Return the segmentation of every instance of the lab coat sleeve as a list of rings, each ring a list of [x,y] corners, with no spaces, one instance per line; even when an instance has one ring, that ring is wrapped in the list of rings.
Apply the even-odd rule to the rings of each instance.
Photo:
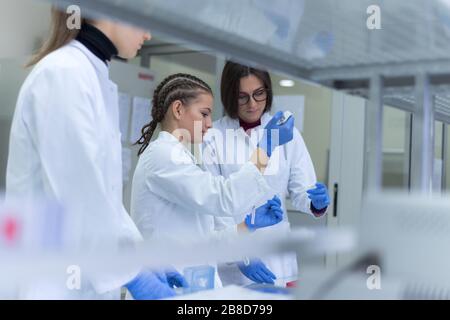
[[[237,225],[234,221],[233,219],[225,217],[214,217],[214,235],[213,235],[215,238],[220,240],[225,238],[234,237],[238,234]]]
[[[121,241],[139,240],[140,236],[137,230],[133,230],[136,234],[130,234],[129,230],[120,223],[121,219],[120,215],[126,214],[125,209],[121,206],[111,203],[102,174],[102,168],[97,159],[98,155],[102,152],[102,147],[98,137],[104,129],[99,126],[92,88],[88,88],[90,81],[74,68],[59,66],[53,70],[49,67],[35,77],[34,82],[29,86],[30,94],[26,94],[25,103],[26,109],[21,115],[25,128],[29,131],[32,142],[39,154],[47,183],[50,189],[48,193],[56,196],[71,213],[80,215],[82,228],[79,232],[79,240],[85,250],[95,250],[105,244],[119,245]],[[121,274],[109,274],[106,269],[102,276],[94,277],[92,283],[99,294],[117,289],[135,277],[137,273],[135,270]]]
[[[201,156],[202,161],[201,166],[205,171],[210,172],[214,176],[221,176],[220,162],[219,155],[218,157],[219,152],[217,151],[218,147],[214,138],[214,136],[209,135],[207,140],[204,142],[202,151]],[[241,222],[244,220],[247,213],[244,213],[239,216],[234,217],[236,218],[220,217],[214,217],[214,223],[216,232],[220,234],[229,232],[234,233],[236,232],[236,221]]]
[[[217,145],[215,142],[214,136],[208,136],[203,145],[202,154],[202,162],[201,166],[204,170],[209,172],[216,177],[221,175],[220,165],[220,161],[218,156]],[[214,217],[214,231],[212,237],[218,240],[221,240],[225,238],[234,237],[238,234],[236,221],[244,221],[246,214],[243,214],[239,217],[232,218],[228,217]]]
[[[182,148],[181,144],[171,148],[166,144],[159,147],[154,147],[152,151],[156,156],[143,159],[145,168],[146,180],[147,185],[152,192],[165,199],[186,208],[186,214],[193,212],[222,217],[238,217],[236,223],[241,223],[254,204],[259,202],[270,189],[267,183],[254,164],[250,162],[244,164],[240,170],[234,173],[227,179],[221,176],[216,176],[200,168],[186,153],[173,148]]]
[[[210,172],[212,175],[217,176],[221,175],[220,165],[220,161],[217,150],[218,148],[214,138],[214,136],[208,136],[207,140],[203,143],[202,147],[201,158],[201,167],[206,171]]]
[[[292,155],[288,185],[288,189],[292,204],[297,210],[315,216],[311,211],[311,202],[306,192],[309,188],[315,184],[317,180],[313,164],[303,138],[297,129],[294,129],[294,138],[292,142],[293,145],[289,146],[291,149]]]

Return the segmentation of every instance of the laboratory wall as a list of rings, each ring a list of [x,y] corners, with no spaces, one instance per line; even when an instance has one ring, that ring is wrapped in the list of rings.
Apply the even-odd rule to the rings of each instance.
[[[24,66],[31,55],[45,38],[48,32],[50,13],[50,4],[44,1],[26,0],[17,1],[11,0],[0,0],[0,7],[8,10],[0,10],[0,39],[1,43],[0,48],[0,190],[4,190],[5,186],[5,178],[9,141],[10,126],[12,119],[17,97],[20,87],[29,71]]]
[[[1,42],[0,49],[0,58],[15,58],[21,56],[27,56],[35,50],[46,37],[49,25],[50,17],[50,6],[49,2],[32,0],[0,0],[0,31],[0,38]]]
[[[185,73],[195,75],[204,81],[209,84],[215,96],[215,101],[216,101],[213,112],[213,119],[216,120],[220,118],[223,114],[223,107],[218,103],[220,98],[220,93],[218,89],[216,73],[216,57],[203,53],[179,53],[177,54],[170,54],[155,56],[151,57],[150,69],[156,74],[158,83],[166,77],[175,73]]]
[[[295,81],[295,86],[291,88],[283,87],[279,85],[280,80],[286,78],[273,73],[274,94],[279,95],[301,95],[305,97],[304,129],[302,134],[314,164],[318,181],[326,182],[328,175],[328,164],[330,141],[330,135],[332,96],[332,90],[319,86],[300,81]]]
[[[9,143],[10,129],[16,102],[20,88],[29,71],[30,70],[23,67],[23,63],[26,59],[25,57],[11,58],[0,59],[0,191],[4,190],[6,181],[6,171]]]

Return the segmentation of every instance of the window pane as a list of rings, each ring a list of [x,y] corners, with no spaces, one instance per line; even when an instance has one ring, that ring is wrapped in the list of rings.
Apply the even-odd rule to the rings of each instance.
[[[383,188],[395,188],[408,189],[409,181],[409,159],[410,119],[410,114],[404,111],[394,108],[386,106],[384,109],[383,130]]]
[[[443,123],[435,121],[435,139],[434,154],[433,177],[433,192],[440,193],[442,189],[443,169]]]

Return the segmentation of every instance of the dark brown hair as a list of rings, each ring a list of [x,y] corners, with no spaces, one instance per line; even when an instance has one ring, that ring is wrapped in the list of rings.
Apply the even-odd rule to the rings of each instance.
[[[51,11],[51,20],[50,35],[49,37],[38,51],[30,60],[26,65],[27,68],[36,64],[46,56],[50,53],[62,47],[78,36],[79,30],[77,29],[70,30],[67,26],[67,20],[71,14],[66,13],[52,6]],[[88,22],[84,19],[82,19],[82,23]]]
[[[151,113],[152,121],[142,128],[142,137],[134,144],[141,145],[138,155],[141,155],[145,150],[149,144],[157,126],[164,118],[171,104],[179,99],[184,105],[188,105],[192,100],[197,98],[200,94],[205,93],[213,95],[211,88],[202,80],[194,76],[187,74],[178,73],[167,77],[160,83],[154,92],[153,96]]]
[[[229,61],[228,60],[224,67],[221,80],[221,100],[226,113],[230,118],[235,119],[238,117],[238,110],[239,106],[238,101],[240,89],[240,79],[252,75],[253,75],[262,81],[264,86],[268,92],[267,95],[266,106],[264,112],[270,111],[272,107],[273,98],[271,77],[267,71],[253,68]]]

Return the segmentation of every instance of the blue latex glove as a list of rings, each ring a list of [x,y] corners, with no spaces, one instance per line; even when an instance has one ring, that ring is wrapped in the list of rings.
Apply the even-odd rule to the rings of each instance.
[[[263,136],[261,140],[259,141],[258,146],[259,147],[266,151],[267,155],[270,157],[277,146],[283,145],[287,143],[293,139],[294,118],[292,115],[283,125],[278,125],[277,123],[283,116],[283,112],[279,111],[273,117],[268,123],[265,127]],[[272,137],[272,130],[278,130],[278,140],[276,137]]]
[[[330,203],[330,199],[328,193],[328,191],[325,185],[321,183],[316,183],[316,187],[307,191],[309,199],[311,199],[312,204],[316,210],[321,210],[327,207]]]
[[[149,300],[160,299],[175,296],[175,291],[170,287],[165,274],[154,272],[148,269],[144,269],[131,281],[125,285],[125,286],[131,294],[135,300]]]
[[[251,223],[252,218],[251,214],[247,215],[245,219],[245,223],[249,230],[253,232],[257,229],[266,227],[274,225],[282,221],[283,217],[283,212],[281,206],[281,200],[276,196],[265,204],[257,208],[255,213],[255,217],[254,224]]]
[[[241,272],[248,278],[253,281],[257,283],[264,283],[273,284],[276,277],[265,265],[260,259],[251,259],[249,265],[247,265],[243,262],[238,262],[237,264]]]
[[[185,288],[189,287],[189,286],[186,279],[177,271],[173,268],[169,268],[165,270],[165,273],[167,280],[168,283],[171,288],[178,287],[176,288],[181,288],[181,287]]]

